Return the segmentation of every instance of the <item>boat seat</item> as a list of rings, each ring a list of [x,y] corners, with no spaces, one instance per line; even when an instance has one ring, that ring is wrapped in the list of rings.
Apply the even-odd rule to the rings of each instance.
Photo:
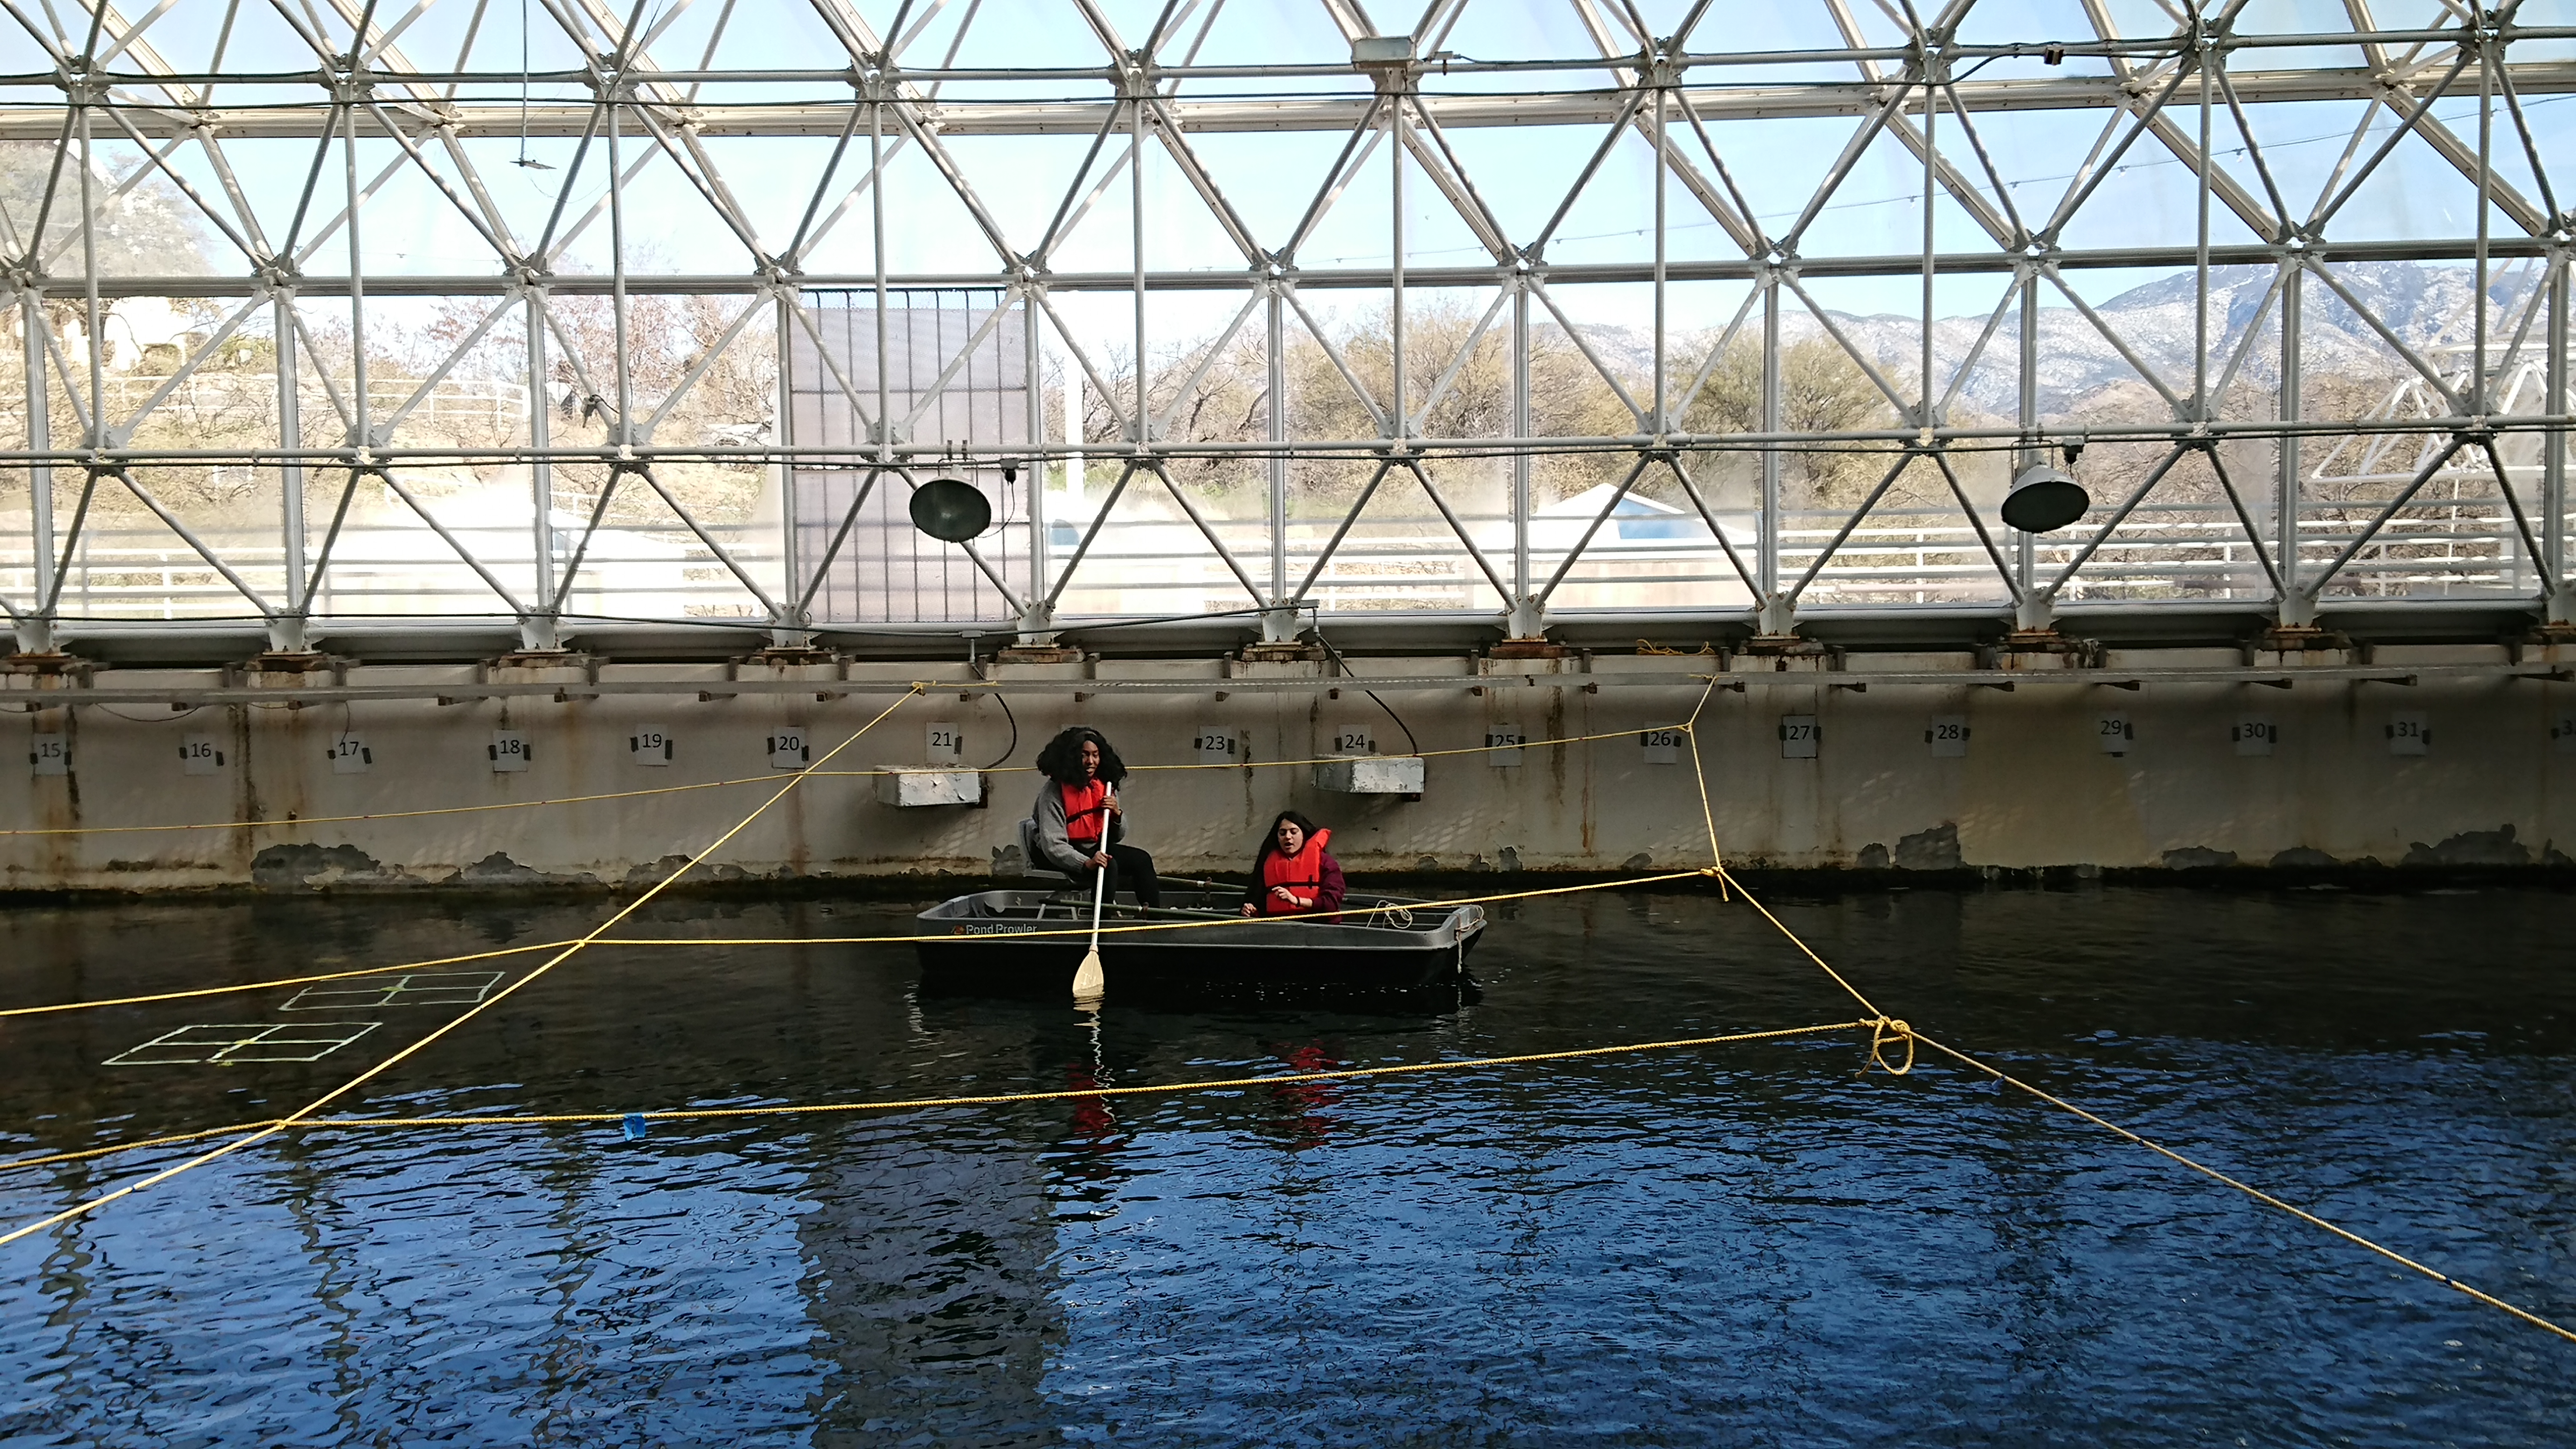
[[[1018,839],[1023,865],[1023,876],[1041,883],[1061,883],[1069,886],[1072,880],[1069,874],[1041,864],[1043,859],[1037,848],[1037,829],[1033,818],[1024,818],[1018,824]]]

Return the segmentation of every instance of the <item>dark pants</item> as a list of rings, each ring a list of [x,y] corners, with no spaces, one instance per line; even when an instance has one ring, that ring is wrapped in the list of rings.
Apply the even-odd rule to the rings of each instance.
[[[1107,848],[1113,862],[1105,895],[1112,900],[1123,890],[1132,891],[1141,905],[1152,907],[1161,905],[1159,882],[1151,855],[1135,846],[1116,844]],[[1075,877],[1075,885],[1087,894],[1093,887],[1096,870],[1086,869]]]

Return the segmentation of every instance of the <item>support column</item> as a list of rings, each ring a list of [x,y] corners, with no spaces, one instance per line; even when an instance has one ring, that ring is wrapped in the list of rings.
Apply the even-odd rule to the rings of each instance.
[[[1274,446],[1266,462],[1270,540],[1270,605],[1262,616],[1263,643],[1292,643],[1299,633],[1299,611],[1287,606],[1289,593],[1286,534],[1288,526],[1288,462],[1281,449],[1287,437],[1284,343],[1285,301],[1280,282],[1274,277],[1268,284],[1265,306],[1265,384],[1267,392],[1267,438]]]
[[[1542,635],[1545,621],[1535,603],[1530,555],[1531,455],[1523,449],[1512,456],[1513,599],[1511,618],[1507,621],[1506,634],[1516,638],[1536,638]],[[1525,271],[1513,277],[1511,352],[1511,432],[1516,438],[1531,437],[1528,277]]]
[[[2569,450],[2569,429],[2565,422],[2569,409],[2571,267],[2576,261],[2562,251],[2552,275],[2549,298],[2545,412],[2556,421],[2543,433],[2543,507],[2545,511],[2544,556],[2547,621],[2552,624],[2576,624],[2576,598],[2571,598],[2566,563],[2567,470]]]
[[[56,611],[55,539],[52,503],[52,465],[38,460],[30,466],[30,526],[34,566],[32,608],[15,622],[15,641],[18,652],[28,654],[58,653],[53,624]],[[40,454],[50,450],[50,423],[41,293],[32,290],[19,293],[29,451]]]
[[[2287,432],[2280,438],[2277,483],[2275,552],[2282,583],[2276,621],[2282,629],[2314,627],[2315,606],[2303,588],[2300,558],[2301,438]],[[2281,359],[2276,418],[2286,423],[2298,421],[2301,411],[2304,266],[2293,262],[2283,283],[2281,299]]]
[[[2036,269],[2026,266],[2022,269],[2019,338],[2019,390],[2017,420],[2027,444],[2016,456],[2014,473],[2047,461],[2048,447],[2038,437],[2037,375],[2039,360],[2037,305],[2040,293]],[[2017,597],[2014,628],[2027,633],[2054,629],[2054,603],[2037,584],[2036,537],[2027,531],[2015,530],[2013,562]]]
[[[269,650],[276,653],[304,653],[309,649],[310,606],[304,501],[305,469],[294,453],[301,445],[299,377],[291,291],[272,296],[272,328],[276,340],[275,361],[280,440],[289,453],[281,462],[281,534],[285,605],[268,623]]]
[[[526,297],[527,360],[530,407],[532,546],[535,611],[520,620],[521,648],[531,651],[559,650],[560,584],[555,575],[553,545],[553,483],[550,460],[551,382],[545,335],[545,292],[531,288]]]
[[[1759,588],[1756,633],[1767,636],[1785,636],[1794,632],[1794,604],[1780,596],[1780,452],[1774,443],[1765,447],[1761,457],[1760,486],[1760,532],[1757,545],[1757,581]],[[1761,431],[1775,437],[1780,430],[1782,410],[1780,368],[1781,321],[1779,276],[1775,272],[1766,278],[1763,317]]]
[[[1391,182],[1391,280],[1390,329],[1392,385],[1391,420],[1400,451],[1413,432],[1408,402],[1406,303],[1406,195],[1403,150],[1405,133],[1402,96],[1387,107],[1389,120],[1388,141]]]
[[[801,573],[798,534],[800,507],[797,467],[791,454],[774,451],[769,466],[776,470],[780,511],[778,545],[780,549],[781,613],[770,632],[773,649],[808,649],[814,646],[809,609],[803,605],[806,585]],[[772,447],[783,450],[793,445],[792,378],[788,363],[793,300],[783,285],[776,291],[773,322],[776,384],[773,398],[774,420],[771,435]]]
[[[1025,503],[1028,532],[1029,581],[1024,597],[1029,601],[1019,620],[1023,640],[1046,625],[1045,602],[1049,579],[1048,523],[1044,515],[1046,483],[1045,451],[1048,444],[1042,371],[1043,361],[1037,288],[1039,283],[1032,278],[1019,295],[1023,317],[1024,375],[1026,380],[1028,456],[1026,460]]]

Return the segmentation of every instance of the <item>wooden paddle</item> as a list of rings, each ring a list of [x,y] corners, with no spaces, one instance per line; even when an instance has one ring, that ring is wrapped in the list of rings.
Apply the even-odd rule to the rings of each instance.
[[[1078,1007],[1096,1008],[1105,995],[1105,976],[1098,947],[1098,943],[1105,898],[1105,884],[1111,868],[1100,867],[1095,869],[1095,897],[1089,948],[1079,965],[1073,981],[1072,994]],[[1103,815],[1100,851],[1106,854],[1110,837],[1108,816]],[[1114,801],[1114,786],[1108,797]]]

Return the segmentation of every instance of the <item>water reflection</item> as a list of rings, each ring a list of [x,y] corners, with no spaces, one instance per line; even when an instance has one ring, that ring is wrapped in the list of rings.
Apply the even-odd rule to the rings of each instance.
[[[1168,1096],[1089,1095],[1118,1086],[1525,1052],[1840,1018],[1850,1005],[1739,908],[1677,894],[1506,907],[1478,959],[1482,996],[1116,998],[1094,1019],[1049,1002],[917,998],[904,952],[841,947],[590,953],[371,1088],[371,1111],[592,1112],[1028,1091],[1087,1094],[998,1108],[657,1125],[639,1142],[607,1125],[286,1138],[0,1253],[0,1442],[81,1442],[1279,1442],[2233,1439],[2537,1443],[2576,1410],[2562,1351],[2549,1341],[1936,1064],[1891,1082],[1842,1040]],[[2572,1316],[2576,1018],[2554,895],[2327,898],[2098,890],[1984,895],[1917,893],[1773,903],[1879,1002],[2000,1062],[2554,1316]],[[577,934],[596,906],[267,901],[0,914],[0,1002],[147,992]],[[446,1019],[450,1008],[384,1008],[363,1056],[221,1068],[103,1069],[106,1058],[189,1022],[275,1021],[288,991],[0,1022],[0,1129],[13,1156],[262,1117],[307,1100]],[[638,927],[683,935],[872,934],[901,913],[858,903],[668,903]],[[0,1214],[14,1223],[124,1180],[168,1154],[0,1176]]]

